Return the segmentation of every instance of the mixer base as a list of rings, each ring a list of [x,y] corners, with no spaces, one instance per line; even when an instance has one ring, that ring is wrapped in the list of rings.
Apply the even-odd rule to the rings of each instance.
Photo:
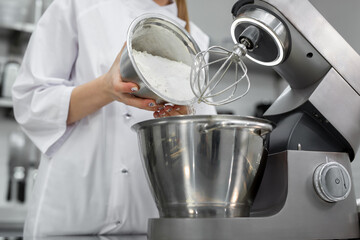
[[[242,238],[248,240],[275,239],[279,240],[300,239],[351,239],[360,237],[359,224],[355,196],[353,186],[349,196],[344,200],[334,203],[326,202],[319,198],[314,189],[312,181],[313,173],[317,166],[328,160],[340,163],[351,173],[351,168],[348,156],[344,153],[313,152],[307,151],[287,151],[269,156],[263,180],[257,198],[262,198],[267,194],[271,193],[271,186],[267,186],[267,182],[272,182],[267,178],[282,175],[277,179],[286,179],[287,183],[279,184],[286,188],[284,200],[280,206],[266,206],[277,210],[267,211],[247,217],[231,218],[162,218],[149,220],[148,233],[149,239],[184,240],[188,239],[207,240],[230,240]],[[259,203],[257,209],[264,209],[264,205]],[[279,168],[285,170],[278,172]],[[274,190],[275,194],[280,192]]]

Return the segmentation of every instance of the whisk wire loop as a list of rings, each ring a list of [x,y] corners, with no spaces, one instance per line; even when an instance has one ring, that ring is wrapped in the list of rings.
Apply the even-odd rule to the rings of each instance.
[[[207,104],[217,106],[227,104],[235,101],[245,96],[250,91],[250,81],[248,77],[248,71],[245,64],[242,60],[242,58],[246,53],[244,46],[236,45],[233,51],[230,51],[220,46],[213,46],[204,51],[200,52],[195,56],[191,71],[191,78],[190,76],[191,87],[198,101],[199,102],[203,102]],[[234,80],[228,83],[229,79],[224,79],[229,70],[234,65],[235,68]],[[215,73],[210,77],[210,65],[221,64]],[[206,61],[210,54],[215,54],[218,58],[209,62]],[[241,91],[239,85],[245,78],[246,84],[245,90]],[[224,87],[219,85],[226,85]],[[222,96],[224,98],[219,100]]]

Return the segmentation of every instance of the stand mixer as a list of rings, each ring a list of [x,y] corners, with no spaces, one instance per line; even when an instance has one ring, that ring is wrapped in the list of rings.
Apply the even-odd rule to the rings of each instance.
[[[360,237],[359,222],[350,164],[360,145],[360,57],[307,0],[239,0],[232,9],[234,20],[230,30],[234,43],[243,45],[247,48],[245,56],[252,61],[264,66],[270,66],[290,84],[265,113],[264,117],[277,125],[270,134],[269,153],[260,185],[249,213],[240,216],[220,217],[193,216],[188,217],[172,215],[149,220],[148,233],[149,239],[223,239],[287,239],[348,239]],[[144,159],[150,155],[143,153]]]

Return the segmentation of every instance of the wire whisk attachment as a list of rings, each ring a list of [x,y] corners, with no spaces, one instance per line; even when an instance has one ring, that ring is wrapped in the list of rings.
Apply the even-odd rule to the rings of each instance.
[[[198,53],[195,57],[191,70],[190,81],[192,90],[199,102],[203,102],[207,104],[217,106],[227,104],[235,101],[245,96],[248,92],[250,88],[250,82],[247,73],[247,68],[242,59],[247,53],[247,49],[245,45],[241,44],[236,44],[232,52],[220,46],[213,46],[206,50]],[[235,75],[232,80],[223,81],[226,74],[233,65],[235,66]],[[219,69],[211,76],[209,69],[212,64],[219,64]],[[210,54],[214,54],[218,58],[210,62],[206,62]],[[245,88],[237,86],[244,80],[246,81],[246,86]]]

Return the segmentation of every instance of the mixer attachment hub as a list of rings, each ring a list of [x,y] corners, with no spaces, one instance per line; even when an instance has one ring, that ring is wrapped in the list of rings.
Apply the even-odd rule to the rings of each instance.
[[[251,51],[255,48],[257,48],[260,37],[260,30],[256,27],[252,25],[251,25],[245,29],[240,35],[239,40],[240,43],[246,46],[247,50]]]

